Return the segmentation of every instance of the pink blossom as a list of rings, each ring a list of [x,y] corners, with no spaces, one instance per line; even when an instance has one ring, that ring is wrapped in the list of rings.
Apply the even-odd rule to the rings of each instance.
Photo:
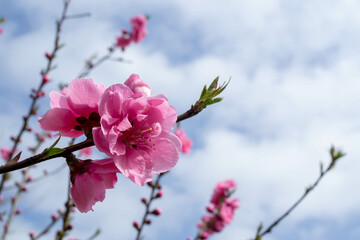
[[[174,167],[178,160],[181,147],[181,142],[171,131],[176,122],[177,116],[176,109],[169,105],[167,98],[162,95],[152,96],[148,96],[143,92],[134,92],[127,86],[123,84],[116,84],[106,89],[99,105],[100,122],[101,126],[93,129],[93,136],[95,145],[98,149],[114,159],[115,164],[124,176],[137,184],[142,185],[152,180],[152,174],[159,174],[167,171]]]
[[[121,36],[117,37],[116,42],[117,40],[116,45],[116,46],[121,48],[124,51],[126,47],[128,47],[130,44],[132,40],[128,35],[124,34]]]
[[[206,233],[206,238],[216,232],[221,232],[225,226],[229,224],[233,219],[234,214],[236,209],[239,208],[239,200],[229,198],[234,190],[236,183],[232,180],[228,180],[223,182],[219,182],[215,188],[214,193],[211,199],[211,203],[214,205],[210,205],[206,208],[209,214],[203,216],[201,221],[196,225],[200,231],[198,236],[201,240],[204,233]],[[216,197],[216,201],[214,200]]]
[[[60,131],[63,136],[71,137],[75,138],[80,136],[86,131],[90,131],[93,126],[98,126],[98,105],[101,97],[106,87],[99,83],[97,84],[91,79],[74,79],[69,85],[60,92],[54,91],[50,92],[50,104],[52,109],[49,110],[38,120],[41,128],[45,130],[56,131]]]
[[[0,26],[0,34],[4,33],[3,32],[3,30]]]
[[[214,192],[211,199],[211,203],[212,203],[217,207],[219,203],[220,202],[229,196],[232,190],[233,191],[235,189],[236,185],[237,184],[233,181],[235,180],[228,180],[221,182],[217,183],[216,188],[215,186]]]
[[[180,139],[182,143],[182,147],[181,152],[187,154],[189,154],[193,145],[193,143],[191,139],[186,135],[184,129],[181,129],[177,128],[175,132],[175,135]]]
[[[128,86],[134,93],[141,92],[145,94],[145,95],[149,97],[151,94],[151,90],[149,86],[142,80],[140,78],[137,74],[132,74],[124,83],[124,85]]]
[[[93,147],[92,146],[90,147],[84,148],[80,150],[80,152],[81,156],[86,158],[90,156],[91,156],[91,155],[93,151]]]
[[[74,202],[79,211],[83,213],[92,210],[92,206],[98,201],[102,202],[105,198],[106,189],[114,188],[117,181],[116,173],[119,172],[112,159],[108,158],[109,159],[97,160],[93,161],[89,160],[81,161],[75,166],[70,166],[71,172],[71,176],[72,186],[70,191]]]
[[[10,149],[6,147],[2,147],[1,150],[1,155],[3,159],[7,161],[10,160],[11,151]]]
[[[134,17],[130,20],[131,26],[132,24],[131,38],[133,41],[137,43],[143,40],[147,34],[146,25],[147,21],[146,17],[142,15],[139,15]]]

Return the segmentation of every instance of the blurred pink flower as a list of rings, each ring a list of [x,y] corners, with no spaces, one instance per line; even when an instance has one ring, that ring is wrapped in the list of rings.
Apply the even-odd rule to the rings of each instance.
[[[116,175],[119,171],[111,158],[106,159],[93,161],[91,160],[80,161],[76,166],[70,166],[71,172],[71,176],[72,186],[70,191],[73,200],[75,204],[79,211],[83,213],[92,210],[92,206],[98,201],[102,202],[105,198],[106,189],[114,188],[117,181],[117,177]]]
[[[4,33],[3,32],[3,30],[0,25],[0,34]]]
[[[11,159],[9,159],[11,152],[11,150],[10,149],[6,147],[2,147],[1,150],[1,155],[3,159],[7,161]]]
[[[80,150],[80,152],[81,156],[86,158],[91,156],[91,155],[93,151],[93,147],[92,146],[90,147],[84,148]]]
[[[48,110],[45,114],[38,119],[41,128],[45,130],[56,131],[60,131],[63,136],[71,137],[75,138],[80,136],[84,133],[84,129],[90,131],[93,126],[98,124],[98,105],[101,97],[106,87],[99,83],[97,84],[91,79],[75,79],[66,87],[60,92],[54,91],[50,92],[50,104],[52,109]]]
[[[198,237],[202,236],[203,233],[205,233],[209,236],[216,232],[221,232],[225,226],[229,224],[233,219],[234,214],[236,209],[239,208],[239,200],[235,198],[230,200],[231,195],[234,190],[236,183],[232,180],[228,180],[223,182],[219,182],[215,188],[214,193],[211,199],[211,203],[214,204],[207,207],[207,209],[209,214],[203,216],[201,221],[196,225],[200,231]],[[210,212],[208,209],[212,209]]]
[[[146,25],[147,21],[146,17],[142,15],[139,15],[134,17],[130,20],[131,26],[132,24],[131,39],[136,43],[137,43],[143,40],[147,34],[147,32]]]
[[[117,37],[117,39],[116,46],[121,48],[124,51],[126,47],[128,47],[130,44],[132,40],[130,37],[125,34],[124,34],[121,36]]]
[[[211,203],[212,203],[217,207],[219,203],[220,202],[226,199],[231,193],[235,189],[236,185],[235,181],[233,180],[228,180],[221,182],[217,183],[216,188],[215,186],[214,192],[211,199]]]
[[[93,129],[93,136],[95,144],[98,149],[114,159],[115,164],[125,177],[140,185],[152,180],[152,174],[159,174],[167,171],[174,167],[178,160],[181,147],[181,142],[171,131],[176,123],[177,115],[176,109],[169,105],[167,98],[163,95],[149,96],[143,91],[134,92],[136,88],[133,87],[138,79],[132,75],[126,82],[127,85],[121,84],[116,84],[106,89],[99,105],[100,122],[101,126]]]
[[[175,132],[175,135],[180,139],[182,143],[182,147],[181,152],[187,154],[189,154],[193,145],[193,143],[191,139],[186,135],[184,129],[181,129],[177,128]]]

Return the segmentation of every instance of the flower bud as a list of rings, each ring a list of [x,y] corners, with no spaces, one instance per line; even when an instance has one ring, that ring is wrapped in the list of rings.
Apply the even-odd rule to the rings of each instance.
[[[204,232],[200,234],[199,238],[202,239],[207,239],[209,236],[210,235],[206,232]]]
[[[54,213],[54,214],[51,215],[52,220],[55,221],[58,219],[58,215]]]
[[[51,53],[47,52],[45,54],[46,58],[50,60],[52,57]]]
[[[42,81],[44,85],[45,84],[49,82],[50,81],[50,77],[49,79],[48,75],[44,74],[42,77]]]
[[[142,197],[141,199],[141,203],[142,201],[145,205],[147,203],[147,199],[144,197]]]
[[[162,210],[159,208],[156,209],[151,213],[157,216],[161,215],[162,214]]]
[[[15,213],[16,215],[20,215],[22,212],[22,210],[20,209],[16,209]]]
[[[133,225],[137,230],[139,227],[138,222],[136,221],[135,222],[134,220]]]
[[[156,198],[161,198],[163,196],[163,192],[160,190],[159,190],[156,196]]]

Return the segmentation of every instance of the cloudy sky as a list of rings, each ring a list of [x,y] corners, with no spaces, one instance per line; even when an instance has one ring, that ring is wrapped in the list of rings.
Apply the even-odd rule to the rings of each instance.
[[[145,229],[145,239],[180,240],[196,234],[196,224],[204,213],[215,185],[219,180],[234,179],[238,185],[235,195],[240,199],[241,205],[232,224],[211,239],[248,239],[253,237],[260,221],[267,226],[287,209],[319,175],[319,162],[328,163],[330,145],[339,146],[347,155],[302,204],[265,239],[321,240],[360,239],[360,221],[359,164],[360,112],[356,107],[360,102],[360,2],[353,0],[336,1],[332,0],[293,1],[275,0],[176,1],[140,0],[124,1],[109,0],[99,1],[73,0],[69,10],[70,14],[90,12],[92,17],[66,21],[62,31],[62,41],[65,45],[56,58],[57,69],[51,73],[52,83],[46,88],[46,92],[57,88],[58,83],[68,83],[78,75],[86,59],[95,53],[101,56],[120,33],[122,28],[129,28],[129,18],[138,14],[150,15],[147,38],[142,43],[129,47],[124,53],[118,52],[116,56],[124,58],[127,62],[108,61],[91,73],[90,77],[106,86],[125,81],[131,73],[136,73],[151,86],[153,94],[165,94],[181,114],[197,100],[204,84],[210,83],[217,75],[221,81],[232,80],[224,93],[224,101],[208,108],[198,116],[181,123],[195,143],[191,154],[182,156],[174,169],[163,178],[164,197],[153,205],[163,209],[163,215],[153,220],[153,224]],[[0,1],[0,15],[7,18],[0,36],[0,91],[1,111],[0,146],[10,146],[9,136],[18,131],[22,116],[29,107],[28,92],[40,82],[39,72],[47,64],[43,53],[52,49],[55,19],[61,14],[62,0]],[[70,236],[84,239],[100,228],[104,231],[98,239],[135,239],[135,231],[131,226],[132,221],[141,219],[144,209],[139,199],[149,194],[149,188],[137,186],[120,175],[116,188],[107,192],[105,202],[96,204],[92,213],[74,215],[74,229]],[[25,214],[16,218],[8,239],[26,239],[29,231],[39,232],[49,221],[51,213],[62,207],[66,197],[67,172],[66,168],[56,175],[29,186],[30,191],[19,202]],[[32,173],[36,177],[45,168],[51,171],[64,163],[61,158],[40,164]],[[33,137],[29,134],[23,138],[22,150],[33,144]],[[48,98],[43,98],[39,112],[43,114],[49,107]],[[31,123],[36,129],[36,120]]]

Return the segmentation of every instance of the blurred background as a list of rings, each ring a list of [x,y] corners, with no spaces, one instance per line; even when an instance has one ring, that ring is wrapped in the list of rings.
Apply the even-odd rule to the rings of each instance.
[[[153,217],[153,223],[144,230],[145,239],[180,240],[196,234],[196,224],[204,213],[215,184],[226,179],[234,179],[238,186],[234,196],[240,199],[241,208],[236,211],[234,221],[220,233],[210,239],[248,239],[255,236],[257,226],[261,221],[266,227],[287,209],[319,175],[319,161],[327,165],[330,160],[328,151],[333,144],[341,148],[347,155],[303,203],[265,239],[319,240],[360,239],[360,193],[357,189],[360,183],[359,170],[360,111],[357,107],[360,102],[360,2],[353,0],[336,1],[332,0],[293,1],[275,0],[176,1],[140,0],[124,1],[109,0],[99,1],[72,0],[68,14],[91,13],[91,17],[67,20],[60,34],[65,47],[60,50],[55,61],[57,68],[49,74],[52,82],[45,87],[46,97],[40,100],[39,116],[50,108],[48,94],[49,90],[58,90],[58,83],[68,83],[79,74],[86,60],[94,54],[103,55],[121,33],[122,28],[129,29],[129,18],[139,14],[149,15],[148,34],[144,41],[115,54],[126,61],[108,61],[90,73],[89,77],[107,86],[123,82],[133,73],[137,73],[152,89],[153,94],[164,94],[180,114],[187,110],[199,97],[203,87],[219,75],[221,83],[231,79],[229,86],[222,94],[225,98],[222,102],[206,108],[200,115],[180,123],[195,144],[190,155],[182,155],[176,167],[162,178],[164,197],[154,202],[153,207],[160,207],[163,211],[162,217]],[[41,81],[40,72],[47,64],[44,52],[52,50],[55,28],[55,20],[60,16],[63,2],[59,0],[0,1],[0,15],[7,18],[0,36],[0,146],[11,146],[10,137],[19,131],[24,113],[28,111],[30,103],[29,92]],[[136,232],[131,225],[134,220],[140,221],[145,210],[139,199],[149,195],[149,188],[137,186],[120,174],[116,188],[108,191],[104,202],[95,204],[94,212],[74,214],[72,237],[84,239],[101,227],[102,232],[98,239],[135,239]],[[68,171],[64,167],[60,172],[37,183],[29,184],[29,192],[22,196],[19,205],[24,214],[16,217],[9,233],[9,239],[28,239],[28,231],[40,231],[50,220],[50,214],[62,208],[66,198]],[[50,171],[64,164],[63,158],[41,163],[32,172],[33,176],[41,175],[44,168]],[[26,133],[22,142],[23,157],[29,156],[27,147],[34,144],[34,135]],[[30,124],[38,130],[35,117]],[[93,158],[103,158],[102,153],[95,153]],[[68,139],[62,138],[61,145],[66,146]],[[53,232],[43,239],[53,239]],[[11,189],[4,197],[11,197]]]

